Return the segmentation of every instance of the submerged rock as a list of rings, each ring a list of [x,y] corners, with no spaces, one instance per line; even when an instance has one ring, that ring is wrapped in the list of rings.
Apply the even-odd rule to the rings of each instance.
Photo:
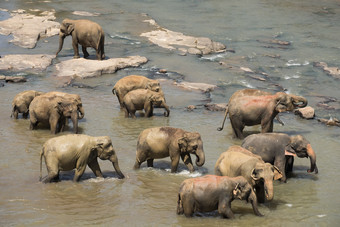
[[[172,50],[177,50],[183,53],[187,53],[195,55],[202,55],[221,52],[226,52],[226,46],[221,43],[212,41],[210,38],[202,37],[194,37],[185,35],[179,32],[175,32],[161,27],[152,19],[143,21],[148,23],[155,28],[154,30],[140,34],[140,36],[148,38],[151,42],[161,47]]]
[[[34,48],[38,40],[43,37],[48,37],[56,35],[59,33],[59,29],[60,23],[53,21],[56,19],[54,15],[55,13],[54,11],[50,11],[41,12],[38,16],[31,14],[27,13],[23,10],[12,11],[11,15],[12,17],[6,20],[0,22],[0,34],[5,35],[13,34],[13,39],[9,41],[15,45],[26,48]]]
[[[56,76],[61,77],[69,77],[73,78],[78,77],[82,78],[93,77],[99,76],[103,74],[113,73],[120,69],[131,67],[137,67],[142,64],[146,63],[149,60],[145,57],[139,56],[131,56],[123,58],[114,58],[100,61],[98,60],[88,60],[83,58],[73,59],[67,60],[55,65],[57,73]]]
[[[185,81],[178,83],[179,82],[174,82],[174,85],[187,89],[192,90],[192,89],[197,90],[199,90],[205,93],[208,92],[213,91],[217,86],[215,85],[203,83],[196,83],[186,82]]]
[[[34,54],[32,55],[6,55],[1,57],[0,60],[0,70],[22,71],[39,72],[43,71],[50,65],[51,65],[52,61],[55,57],[54,55]]]
[[[303,108],[301,108],[294,110],[294,114],[306,119],[313,119],[315,116],[315,111],[312,107],[308,106],[307,106]]]
[[[204,104],[205,109],[211,111],[225,111],[227,108],[228,104],[226,103],[206,103],[208,104]]]
[[[326,64],[328,63],[322,62],[315,62],[314,65],[316,67],[322,68],[324,71],[335,78],[340,79],[340,69],[337,67],[330,67]]]
[[[327,125],[328,126],[336,126],[340,127],[340,121],[336,118],[332,118],[332,117],[329,119],[318,119],[318,121]]]

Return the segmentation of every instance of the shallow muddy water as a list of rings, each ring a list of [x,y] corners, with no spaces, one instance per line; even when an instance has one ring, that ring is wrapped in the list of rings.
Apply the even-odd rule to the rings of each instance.
[[[20,73],[28,78],[28,82],[19,84],[6,83],[0,90],[2,100],[0,104],[0,143],[2,156],[0,160],[0,226],[78,226],[82,225],[121,226],[218,226],[226,224],[233,226],[305,226],[337,226],[339,221],[340,199],[337,194],[339,190],[340,128],[323,125],[316,120],[304,120],[290,112],[279,115],[285,123],[284,127],[274,122],[274,131],[292,135],[302,134],[309,140],[316,153],[319,175],[307,173],[309,159],[295,159],[293,174],[286,183],[274,182],[274,201],[260,205],[259,209],[265,216],[261,218],[254,215],[250,204],[238,201],[231,203],[235,216],[233,220],[223,219],[215,212],[197,215],[193,218],[176,215],[177,195],[180,184],[184,179],[214,173],[214,165],[220,154],[232,145],[239,145],[242,141],[233,138],[230,123],[226,120],[225,129],[219,132],[215,129],[221,125],[224,112],[210,112],[199,106],[208,102],[225,103],[234,92],[243,88],[257,88],[275,92],[283,88],[290,93],[304,96],[315,110],[317,118],[340,117],[340,81],[313,66],[313,62],[325,62],[331,66],[340,67],[340,1],[268,1],[264,0],[244,1],[194,1],[190,0],[162,1],[149,0],[141,1],[51,1],[12,1],[1,1],[0,8],[9,10],[24,9],[56,10],[57,21],[61,22],[66,17],[74,19],[86,18],[98,22],[106,33],[105,55],[110,58],[137,55],[146,56],[150,61],[141,67],[126,69],[99,77],[74,81],[90,88],[63,87],[64,82],[53,76],[54,66],[40,74]],[[126,178],[122,180],[118,179],[109,161],[98,161],[106,178],[97,180],[88,167],[79,184],[72,182],[73,172],[62,172],[60,183],[46,184],[39,183],[39,152],[44,142],[53,136],[46,127],[35,131],[29,131],[29,120],[10,118],[12,99],[18,92],[32,89],[45,92],[55,90],[80,94],[85,111],[85,118],[79,121],[80,133],[96,136],[106,135],[111,137],[119,159],[119,165]],[[133,171],[138,134],[144,129],[158,126],[171,126],[201,133],[206,157],[205,165],[190,174],[181,161],[178,174],[170,174],[170,159],[155,160],[155,168],[147,168],[144,162],[140,171]],[[169,118],[163,117],[163,110],[156,109],[154,118],[126,119],[120,110],[117,98],[112,95],[111,90],[116,81],[130,73],[160,79],[168,104],[172,107]],[[235,51],[199,57],[191,55],[183,56],[177,52],[164,49],[139,36],[148,27],[144,22],[146,15],[154,19],[162,27],[191,36],[206,37],[224,44]],[[38,41],[35,49],[24,49],[8,43],[10,37],[0,36],[1,55],[36,53],[54,54],[58,46],[58,36]],[[172,85],[173,80],[216,84],[218,88],[209,94],[181,89]],[[73,53],[70,36],[65,39],[64,48],[54,63],[72,58]],[[229,63],[233,66],[241,66],[269,75],[254,74],[258,77],[265,77],[266,81],[259,80],[246,73],[234,70],[219,62]],[[95,17],[74,16],[73,11],[83,11],[100,14]],[[289,41],[290,45],[284,46],[268,43],[272,39]],[[259,133],[260,127],[246,127],[246,133]],[[189,112],[185,109],[189,105],[198,105],[199,109]],[[9,18],[8,13],[0,11],[0,21]],[[168,69],[168,74],[156,73],[161,68]],[[6,75],[19,74],[14,72],[0,72]],[[72,132],[70,128],[60,134],[68,134]],[[329,108],[325,108],[321,104],[326,102]],[[43,163],[43,175],[47,174]],[[327,102],[331,98],[336,101]]]

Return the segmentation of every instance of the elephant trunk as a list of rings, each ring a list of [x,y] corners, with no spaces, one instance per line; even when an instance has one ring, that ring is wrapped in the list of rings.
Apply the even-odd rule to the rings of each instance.
[[[258,209],[258,204],[256,195],[254,191],[252,189],[251,192],[248,198],[248,202],[250,202],[252,206],[253,210],[255,214],[255,215],[259,216],[263,216],[264,215],[260,213]]]
[[[75,111],[73,115],[72,113],[71,119],[73,123],[73,131],[76,135],[78,132],[78,113],[76,110],[76,113]]]
[[[217,128],[218,131],[222,131],[224,127],[225,121],[227,117],[228,113],[228,105],[225,112],[224,120],[223,118],[222,126]]]
[[[81,106],[79,106],[78,109],[79,112],[78,119],[83,119],[84,115],[84,108]]]
[[[118,162],[118,158],[114,156],[111,156],[110,160],[112,163],[115,170],[118,175],[118,178],[121,179],[125,178],[124,174],[121,172]]]
[[[310,157],[311,168],[306,171],[310,172],[314,172],[314,170],[316,174],[318,173],[318,169],[316,165],[316,155],[312,148],[310,144],[308,144],[307,147],[307,152],[309,159]]]
[[[268,181],[270,182],[265,181],[267,182],[264,182],[264,191],[266,200],[269,201],[273,200],[274,196],[273,181]]]
[[[167,117],[169,116],[170,112],[169,106],[168,106],[164,101],[162,106],[165,108],[166,112],[164,112],[164,116]]]
[[[200,167],[201,165],[202,167],[205,162],[205,155],[203,149],[204,148],[198,148],[195,153],[196,155],[196,165]]]
[[[59,35],[59,47],[57,52],[56,53],[56,57],[60,51],[61,51],[63,46],[64,40],[66,36],[64,33],[60,32]]]
[[[291,95],[291,96],[293,99],[293,104],[295,108],[302,108],[306,106],[307,106],[308,102],[307,99],[301,96],[299,96]]]

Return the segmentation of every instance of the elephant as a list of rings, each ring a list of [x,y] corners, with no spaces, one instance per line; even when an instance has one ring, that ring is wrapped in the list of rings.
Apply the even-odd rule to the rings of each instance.
[[[118,99],[121,109],[123,109],[123,99],[126,94],[130,91],[138,89],[148,89],[152,91],[158,92],[162,94],[163,94],[163,92],[160,86],[160,84],[158,80],[153,80],[141,75],[129,75],[117,81],[112,90],[113,95],[116,95]]]
[[[75,182],[79,181],[85,170],[87,165],[91,168],[96,177],[103,177],[97,158],[98,157],[102,160],[110,160],[120,179],[125,177],[119,167],[117,155],[112,145],[111,139],[107,136],[93,137],[94,136],[70,134],[56,137],[50,139],[45,142],[40,153],[40,182],[42,179],[42,157],[44,156],[46,167],[49,175],[44,179],[43,183],[48,183],[56,181],[59,181],[59,171],[69,171],[75,169],[75,172],[73,180]]]
[[[204,164],[205,160],[205,156],[203,148],[203,143],[200,134],[197,132],[189,132],[179,128],[167,127],[156,127],[154,128],[148,128],[141,132],[138,138],[136,156],[136,161],[133,169],[139,169],[141,164],[142,163],[147,160],[147,167],[153,167],[153,159],[159,159],[164,158],[170,156],[171,162],[171,171],[172,173],[176,172],[179,162],[180,156],[184,163],[188,168],[190,172],[194,172],[194,169],[190,155],[191,154],[196,154],[196,165],[200,167]]]
[[[170,112],[170,110],[168,106],[165,101],[163,94],[146,89],[137,89],[129,92],[124,96],[123,101],[123,105],[125,113],[125,117],[129,117],[129,114],[132,118],[136,118],[135,112],[138,110],[145,110],[145,114],[147,118],[153,116],[153,111],[154,107],[160,107],[165,108],[166,112],[164,112],[164,116],[168,117]]]
[[[255,215],[260,216],[264,216],[259,212],[258,208],[256,195],[252,187],[243,176],[234,177],[210,175],[206,175],[206,176],[188,179],[185,180],[181,183],[178,195],[177,210],[177,214],[183,214],[187,217],[191,217],[196,212],[208,212],[216,210],[225,218],[234,218],[234,215],[231,209],[231,202],[235,199],[245,200],[251,203]]]
[[[82,103],[81,97],[77,94],[71,94],[63,92],[53,91],[51,92],[47,92],[49,93],[44,94],[44,96],[51,97],[55,96],[58,97],[62,97],[70,100],[76,102],[77,106],[78,114],[78,119],[83,119],[83,118],[85,114],[84,109]]]
[[[251,126],[261,124],[261,133],[273,132],[273,120],[279,112],[291,111],[297,108],[305,107],[308,103],[307,99],[303,97],[284,93],[285,92],[278,92],[275,94],[267,94],[255,89],[243,89],[234,93],[229,100],[222,125],[216,130],[221,131],[223,128],[228,113],[235,137],[240,139],[244,138],[243,130],[245,126]]]
[[[302,135],[290,136],[286,134],[282,133],[264,133],[262,134],[254,134],[249,136],[245,138],[241,146],[255,154],[260,156],[266,162],[268,162],[278,167],[278,169],[282,172],[283,178],[282,176],[281,181],[286,182],[286,173],[292,172],[293,164],[294,160],[294,156],[310,158],[311,167],[306,171],[318,173],[318,169],[316,163],[316,155],[309,142]]]
[[[282,174],[280,170],[275,166],[269,163],[265,163],[260,156],[254,154],[244,148],[240,146],[235,145],[230,147],[227,151],[222,153],[218,159],[215,165],[215,174],[221,176],[227,176],[231,177],[242,176],[246,179],[255,190],[258,202],[262,203],[266,201],[265,200],[269,201],[273,200],[274,194],[273,184],[273,180],[277,180],[281,178]]]
[[[33,99],[38,96],[43,94],[45,93],[33,90],[28,90],[19,93],[15,96],[12,102],[12,111],[11,118],[12,116],[16,119],[18,119],[18,114],[21,113],[23,114],[23,118],[27,119],[29,112],[29,107]]]
[[[30,129],[32,130],[36,129],[37,123],[42,122],[49,123],[51,132],[53,134],[63,131],[66,122],[66,118],[70,117],[73,123],[73,132],[78,134],[78,120],[77,103],[61,97],[54,97],[56,96],[50,97],[42,95],[35,98],[31,103],[29,111],[30,117]]]
[[[71,34],[72,38],[72,44],[74,51],[74,58],[79,58],[78,44],[82,45],[82,50],[85,58],[89,57],[89,54],[86,49],[88,47],[93,47],[96,51],[96,56],[99,61],[105,59],[104,47],[105,35],[103,30],[101,26],[93,21],[87,20],[78,20],[64,19],[61,24],[60,28],[59,37],[59,47],[56,53],[56,57],[62,49],[65,37]]]

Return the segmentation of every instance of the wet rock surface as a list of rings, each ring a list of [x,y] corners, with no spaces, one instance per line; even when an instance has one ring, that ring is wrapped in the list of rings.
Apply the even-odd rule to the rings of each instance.
[[[0,70],[20,71],[24,71],[35,72],[37,73],[42,71],[46,69],[48,66],[52,64],[52,60],[56,57],[53,55],[38,54],[34,54],[32,55],[6,55],[1,57],[0,60]]]
[[[185,89],[192,90],[199,90],[205,93],[213,91],[217,86],[215,85],[203,83],[194,83],[182,81],[183,82],[174,82],[173,84],[177,86],[181,87]]]
[[[312,106],[307,106],[307,107],[296,109],[294,112],[294,114],[298,115],[303,118],[308,119],[313,119],[315,116],[315,112],[314,108],[310,107]]]
[[[322,69],[328,74],[334,77],[335,78],[340,79],[340,69],[337,67],[329,67],[327,63],[323,62],[314,62],[314,66]]]

